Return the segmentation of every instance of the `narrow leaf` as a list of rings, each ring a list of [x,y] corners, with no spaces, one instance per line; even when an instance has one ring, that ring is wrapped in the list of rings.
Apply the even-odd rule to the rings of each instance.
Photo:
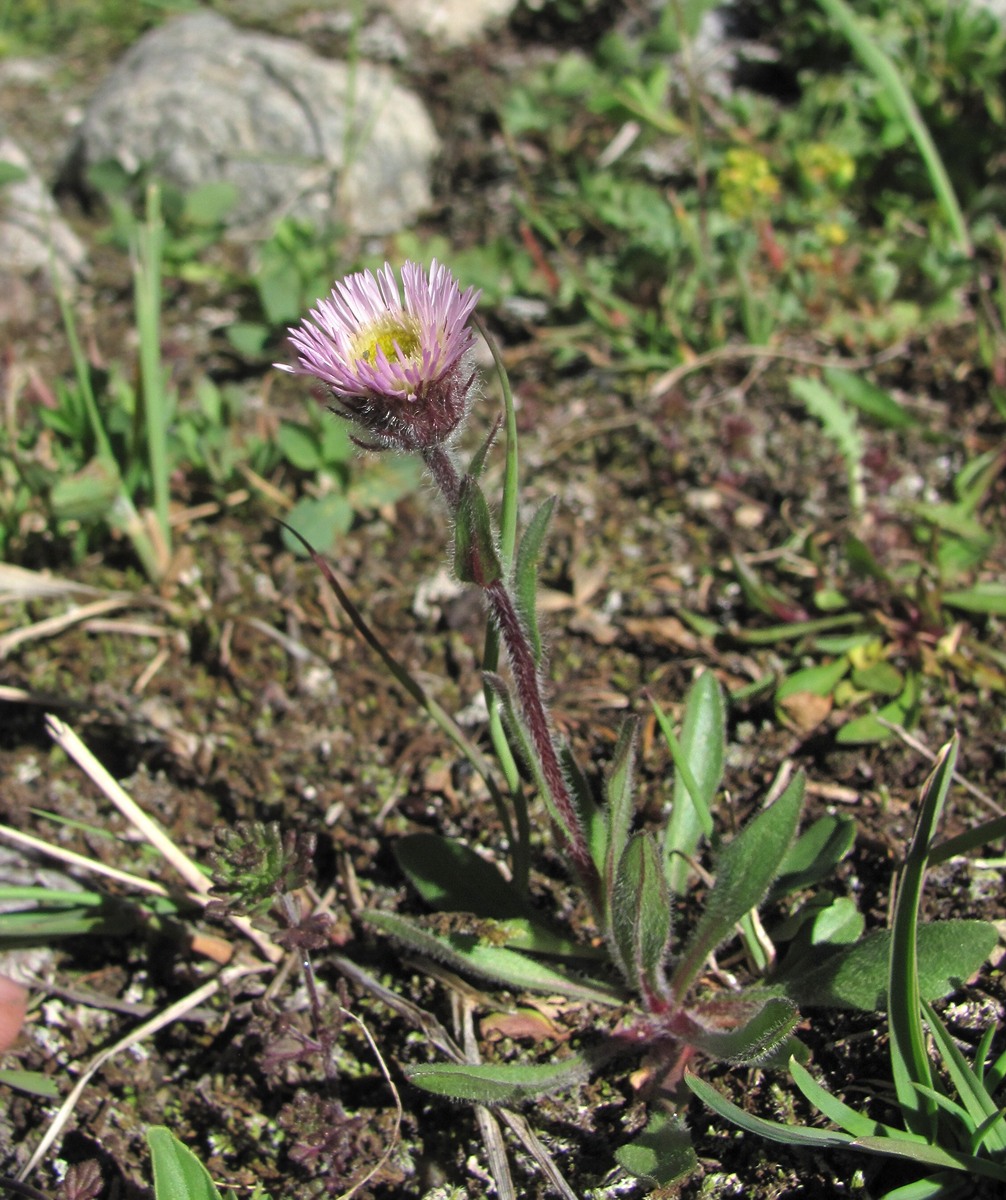
[[[923,787],[916,825],[903,868],[895,902],[891,932],[890,971],[888,1006],[892,1071],[898,1099],[906,1125],[909,1131],[936,1138],[935,1108],[914,1086],[932,1087],[932,1075],[921,1019],[921,998],[918,965],[917,931],[919,908],[929,852],[953,776],[958,744],[956,737],[941,750],[933,770]]]
[[[670,936],[670,900],[657,845],[652,835],[638,832],[628,843],[618,865],[612,897],[612,932],[620,963],[628,981],[649,1000],[665,995],[664,968]]]
[[[605,836],[605,859],[602,877],[604,885],[606,914],[608,926],[607,933],[611,933],[611,903],[617,867],[627,844],[633,815],[633,775],[636,739],[638,724],[635,718],[629,718],[623,723],[606,781]]]
[[[918,424],[917,419],[888,393],[858,374],[834,368],[825,368],[823,374],[829,385],[847,401],[882,425],[892,429],[908,429]]]
[[[721,851],[717,860],[715,885],[707,897],[698,924],[672,976],[671,987],[677,999],[681,1000],[701,970],[706,959],[731,933],[736,922],[749,911],[760,904],[777,873],[797,827],[803,799],[804,778],[801,774],[794,777],[783,793],[769,808],[762,811]]]
[[[514,572],[515,598],[533,646],[535,661],[540,662],[542,655],[542,644],[537,618],[537,604],[538,562],[542,546],[557,499],[553,496],[542,503],[534,514],[521,538],[515,561]]]
[[[503,419],[499,415],[479,448],[473,456],[469,465],[467,473],[474,479],[478,480],[482,475],[489,452],[494,442]]]
[[[834,1124],[840,1127],[854,1137],[879,1136],[884,1134],[887,1128],[855,1110],[828,1091],[795,1059],[791,1059],[789,1065],[792,1076],[798,1088],[807,1100]]]
[[[455,547],[454,568],[459,580],[484,588],[500,579],[504,573],[497,553],[488,505],[476,479],[466,474],[461,481],[459,497],[455,514]]]
[[[799,837],[784,857],[778,877],[769,894],[769,899],[778,899],[792,892],[811,887],[829,877],[837,865],[850,851],[855,840],[856,822],[852,818],[828,814],[818,819]]]
[[[414,950],[461,972],[469,972],[496,984],[515,989],[562,995],[587,1002],[611,1005],[624,1001],[624,993],[600,982],[577,979],[515,951],[482,943],[472,934],[455,933],[446,935],[436,934],[403,916],[389,912],[369,911],[361,914],[362,919],[368,924]]]
[[[722,776],[725,747],[725,707],[721,689],[714,675],[707,670],[693,683],[687,695],[680,744],[660,706],[653,702],[654,711],[675,765],[675,779],[671,809],[664,840],[665,869],[671,893],[679,895],[686,889],[690,869],[684,856],[694,856],[701,834],[710,839],[713,832],[712,809]]]
[[[999,1108],[948,1032],[938,1015],[929,1003],[922,1001],[925,1019],[944,1064],[947,1073],[973,1125],[977,1127],[1001,1115]],[[988,1126],[986,1148],[993,1156],[1002,1157],[1006,1152],[1006,1132],[1001,1125],[993,1125]]]
[[[1006,615],[1006,584],[995,581],[980,582],[965,590],[942,592],[941,601],[947,606],[971,613],[984,614]]]
[[[55,1080],[51,1077],[40,1072],[13,1068],[0,1070],[0,1083],[7,1086],[25,1093],[53,1100],[59,1096],[59,1089]]]
[[[571,1088],[588,1080],[591,1074],[614,1056],[614,1048],[608,1047],[601,1051],[579,1052],[559,1061],[535,1065],[442,1063],[406,1067],[406,1075],[410,1082],[430,1093],[485,1105],[508,1105]]]
[[[849,1146],[854,1140],[847,1134],[773,1122],[749,1114],[729,1100],[710,1084],[691,1074],[685,1074],[685,1084],[698,1098],[716,1113],[746,1131],[775,1142],[791,1145],[799,1145],[825,1149],[832,1149]]]
[[[864,1150],[881,1155],[902,1158],[926,1168],[949,1169],[1006,1182],[1006,1167],[978,1157],[945,1149],[935,1143],[910,1141],[902,1137],[883,1136],[859,1138],[851,1142],[852,1148]]]

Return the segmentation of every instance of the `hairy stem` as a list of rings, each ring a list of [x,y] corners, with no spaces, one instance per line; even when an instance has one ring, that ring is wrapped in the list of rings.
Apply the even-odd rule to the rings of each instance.
[[[564,848],[592,903],[597,907],[600,901],[600,879],[592,857],[581,818],[573,799],[552,731],[552,725],[543,698],[534,654],[508,586],[503,579],[497,579],[483,587],[492,615],[507,652],[517,698],[542,774],[563,823]],[[452,512],[456,511],[461,485],[456,466],[446,451],[438,446],[424,453],[426,464]]]

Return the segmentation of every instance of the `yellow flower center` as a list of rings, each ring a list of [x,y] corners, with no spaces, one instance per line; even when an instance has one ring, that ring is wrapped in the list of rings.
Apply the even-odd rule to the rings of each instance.
[[[354,356],[373,365],[377,364],[378,351],[382,351],[389,363],[412,359],[418,354],[421,345],[419,325],[413,318],[389,317],[383,321],[376,323],[360,333],[354,344]]]

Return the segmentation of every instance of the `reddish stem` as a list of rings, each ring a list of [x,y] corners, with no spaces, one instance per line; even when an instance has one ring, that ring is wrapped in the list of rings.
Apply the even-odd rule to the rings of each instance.
[[[562,820],[565,849],[596,911],[600,911],[601,884],[584,829],[567,781],[541,692],[541,686],[533,651],[505,580],[499,579],[486,585],[483,589],[508,656],[516,694],[543,777]],[[424,459],[452,512],[456,512],[461,485],[456,466],[447,451],[438,447],[424,453]]]

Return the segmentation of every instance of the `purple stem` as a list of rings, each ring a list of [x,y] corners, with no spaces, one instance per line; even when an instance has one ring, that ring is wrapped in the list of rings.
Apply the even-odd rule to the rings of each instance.
[[[535,657],[511,594],[504,580],[498,579],[485,586],[484,591],[508,656],[516,694],[543,777],[564,825],[565,849],[592,903],[598,908],[601,893],[600,880],[579,814],[574,803],[552,731],[552,726],[543,700]],[[424,452],[424,459],[452,512],[456,512],[461,483],[456,466],[447,451],[439,447]]]

